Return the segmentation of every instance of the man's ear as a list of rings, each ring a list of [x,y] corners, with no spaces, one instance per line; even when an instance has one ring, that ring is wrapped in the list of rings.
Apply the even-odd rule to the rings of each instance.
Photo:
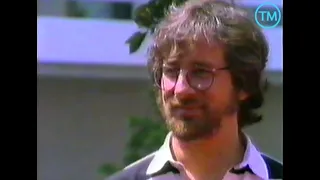
[[[249,96],[250,95],[246,92],[242,90],[238,92],[240,93],[238,95],[239,101],[245,101]]]

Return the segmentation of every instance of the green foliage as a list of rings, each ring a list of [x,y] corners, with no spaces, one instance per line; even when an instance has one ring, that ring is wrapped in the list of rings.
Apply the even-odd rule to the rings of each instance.
[[[122,169],[122,167],[118,165],[110,164],[106,164],[102,165],[98,170],[98,173],[104,176],[107,176],[113,174],[113,173],[118,171]]]
[[[130,131],[131,135],[129,140],[126,145],[126,150],[125,156],[123,160],[123,164],[118,165],[112,164],[105,164],[100,167],[99,172],[101,174],[104,176],[108,176],[130,164],[150,153],[158,149],[161,145],[167,133],[166,127],[163,122],[158,121],[154,121],[148,118],[133,117],[129,118],[129,123]]]
[[[129,164],[154,151],[159,148],[166,134],[166,129],[163,124],[164,123],[158,122],[156,122],[148,118],[145,118],[133,117],[129,119],[129,125],[131,129],[131,135],[126,148],[127,153],[124,158],[124,162],[125,164]]]
[[[110,175],[122,169],[126,166],[130,164],[152,152],[158,149],[164,141],[165,137],[168,132],[166,128],[164,123],[160,120],[154,120],[149,118],[135,117],[134,116],[129,118],[129,130],[130,136],[126,144],[125,153],[122,164],[110,164],[108,163],[103,165],[99,168],[98,172],[105,177]],[[154,91],[150,90],[150,97],[152,101],[154,108],[155,112],[159,117],[159,112],[156,105]]]
[[[128,45],[129,43],[130,53],[134,53],[135,52],[139,49],[147,34],[147,32],[144,32],[138,31],[136,32],[131,36],[130,37],[126,42]]]
[[[141,28],[144,29],[134,33],[130,36],[126,42],[126,44],[129,44],[129,52],[132,53],[136,52],[140,47],[145,38],[148,33],[152,34],[157,24],[161,21],[168,9],[171,5],[179,5],[186,1],[187,0],[150,0],[150,1],[137,7],[135,11],[134,10],[134,15],[133,19],[136,24]]]
[[[88,13],[87,12],[79,3],[80,2],[74,1],[67,1],[66,8],[66,12],[67,16],[72,17],[82,18],[87,17]]]

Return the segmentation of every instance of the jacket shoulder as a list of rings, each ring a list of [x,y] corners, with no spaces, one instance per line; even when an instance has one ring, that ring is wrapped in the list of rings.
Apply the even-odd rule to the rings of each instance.
[[[267,166],[269,174],[269,179],[283,179],[283,165],[282,163],[267,155],[263,154],[262,155],[262,156]]]
[[[148,167],[154,156],[154,153],[153,153],[144,157],[129,165],[122,170],[117,172],[109,177],[108,176],[105,180],[143,180],[147,179],[146,171]]]

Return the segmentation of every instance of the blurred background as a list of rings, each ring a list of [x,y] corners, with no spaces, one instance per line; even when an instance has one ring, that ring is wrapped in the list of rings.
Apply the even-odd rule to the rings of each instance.
[[[139,51],[133,54],[129,54],[129,46],[124,43],[138,28],[132,20],[133,9],[148,0],[37,0],[37,51],[38,67],[37,78],[38,82],[37,93],[37,163],[38,180],[102,180],[104,176],[98,173],[98,169],[105,163],[121,163],[125,154],[126,144],[130,136],[130,129],[128,119],[133,116],[140,117],[157,118],[149,92],[150,86],[146,68],[145,48],[151,39],[146,40]],[[283,102],[282,67],[282,20],[276,28],[263,30],[271,47],[269,63],[266,74],[271,84],[266,97],[266,103],[261,110],[265,117],[264,121],[245,130],[249,134],[260,149],[278,160],[282,161],[283,128],[282,111]],[[265,0],[241,0],[240,3],[249,10],[253,12]],[[282,12],[282,2],[277,0],[269,1],[278,5]]]

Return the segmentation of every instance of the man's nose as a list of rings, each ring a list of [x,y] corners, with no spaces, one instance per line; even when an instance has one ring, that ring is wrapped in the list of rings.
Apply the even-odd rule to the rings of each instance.
[[[195,93],[194,89],[191,87],[190,86],[188,82],[187,77],[184,73],[180,73],[177,79],[176,84],[174,90],[174,94],[179,97],[184,96],[186,95]]]

